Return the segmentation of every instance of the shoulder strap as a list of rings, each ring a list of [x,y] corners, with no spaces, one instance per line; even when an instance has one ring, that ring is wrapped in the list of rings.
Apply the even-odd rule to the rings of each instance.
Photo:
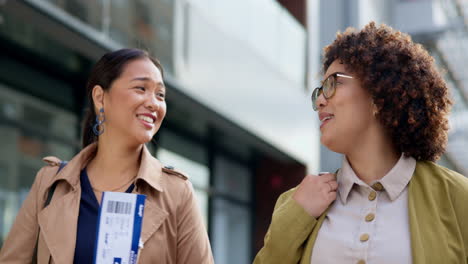
[[[58,171],[56,172],[58,173],[67,165],[68,161],[61,161],[59,167]]]
[[[54,182],[54,183],[50,188],[48,192],[48,194],[46,200],[44,204],[44,208],[49,205],[49,204],[51,200],[58,182]],[[57,171],[57,174],[67,165],[68,161],[61,161],[59,165],[59,167]]]

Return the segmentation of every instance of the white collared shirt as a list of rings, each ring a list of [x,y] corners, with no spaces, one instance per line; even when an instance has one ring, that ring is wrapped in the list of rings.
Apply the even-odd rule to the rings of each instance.
[[[381,264],[412,264],[408,209],[408,184],[415,170],[416,162],[414,158],[406,157],[402,155],[396,165],[380,180],[373,183],[371,187],[357,177],[346,158],[343,159],[342,166],[337,176],[338,183],[337,200],[332,204],[320,229],[313,250],[311,260],[312,264],[332,263]]]

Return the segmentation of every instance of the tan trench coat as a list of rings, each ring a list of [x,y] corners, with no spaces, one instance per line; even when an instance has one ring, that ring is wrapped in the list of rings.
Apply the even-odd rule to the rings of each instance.
[[[18,214],[14,224],[0,252],[0,263],[4,264],[23,263],[31,263],[38,232],[40,226],[38,250],[38,264],[55,263],[64,264],[73,262],[76,239],[77,225],[81,193],[80,180],[80,171],[86,166],[96,149],[96,145],[92,144],[84,149],[67,164],[61,171],[57,173],[58,165],[54,164],[42,168],[38,173],[30,192]],[[160,162],[151,155],[148,150],[144,147],[134,193],[146,194],[146,198],[141,240],[143,244],[139,252],[138,263],[174,263],[187,264],[214,263],[208,238],[199,210],[194,198],[193,189],[186,176],[174,170],[163,167]],[[55,181],[59,181],[50,204],[46,208],[42,208],[49,188]]]

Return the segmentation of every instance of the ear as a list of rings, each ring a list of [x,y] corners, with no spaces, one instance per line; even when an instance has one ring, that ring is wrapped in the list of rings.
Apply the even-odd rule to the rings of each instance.
[[[374,104],[376,103],[372,102],[372,107],[374,117],[375,115],[376,117],[379,112],[378,107]]]
[[[99,85],[95,85],[93,88],[92,93],[93,103],[94,101],[95,112],[98,113],[100,108],[104,107],[104,95],[105,93],[103,88]]]

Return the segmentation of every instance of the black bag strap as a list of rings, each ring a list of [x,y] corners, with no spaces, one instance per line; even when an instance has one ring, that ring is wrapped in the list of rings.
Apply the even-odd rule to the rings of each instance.
[[[48,192],[47,197],[44,204],[43,208],[47,207],[49,205],[55,191],[58,181],[57,181],[49,188]],[[32,259],[32,264],[37,264],[37,258],[38,244],[40,232],[40,228],[38,228],[38,232],[35,246]],[[66,166],[68,162],[66,161],[61,161],[59,167],[57,171],[57,174]]]
[[[47,197],[45,202],[43,208],[47,207],[49,205],[54,193],[55,189],[57,185],[58,181],[56,181],[49,189]],[[66,166],[68,162],[66,161],[61,161],[58,169],[57,174]]]

